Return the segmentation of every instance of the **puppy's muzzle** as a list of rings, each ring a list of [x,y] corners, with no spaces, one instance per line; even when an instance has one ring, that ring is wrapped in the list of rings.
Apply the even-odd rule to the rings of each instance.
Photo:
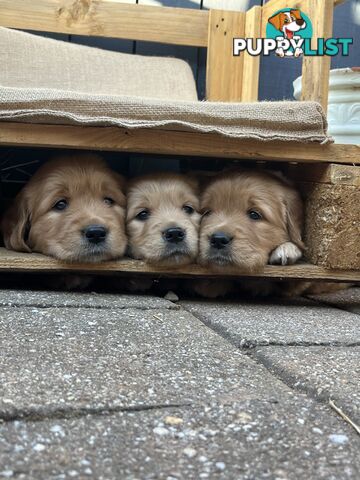
[[[100,244],[105,242],[107,235],[108,231],[107,230],[104,226],[100,225],[89,225],[83,229],[83,234],[87,241],[92,244]]]
[[[212,234],[210,238],[210,243],[211,247],[215,249],[220,250],[227,248],[230,244],[232,240],[232,237],[231,237],[227,234],[223,232],[217,232],[213,234]]]
[[[185,239],[186,233],[182,228],[177,227],[173,227],[167,229],[162,233],[163,237],[167,242],[176,244],[181,242]]]

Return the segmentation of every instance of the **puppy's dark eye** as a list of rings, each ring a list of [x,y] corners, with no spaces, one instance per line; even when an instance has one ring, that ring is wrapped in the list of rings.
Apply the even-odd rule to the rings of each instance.
[[[67,208],[68,204],[68,201],[64,199],[62,199],[60,200],[54,204],[53,209],[59,211],[61,211]]]
[[[115,203],[114,199],[113,199],[110,197],[104,197],[104,201],[107,205],[111,206]]]
[[[192,206],[188,205],[184,205],[182,208],[185,212],[186,213],[190,215],[193,213],[194,213],[194,208]]]
[[[202,217],[204,217],[208,216],[212,213],[211,210],[206,210],[202,215]]]
[[[149,210],[145,209],[144,209],[137,214],[135,218],[139,220],[144,221],[148,219],[150,215],[150,214]]]
[[[249,210],[247,214],[248,214],[249,218],[256,221],[262,219],[262,215],[258,212],[255,210]]]

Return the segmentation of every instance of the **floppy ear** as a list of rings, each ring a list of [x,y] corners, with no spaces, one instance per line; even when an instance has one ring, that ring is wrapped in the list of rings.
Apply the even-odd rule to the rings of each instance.
[[[112,172],[112,175],[116,182],[118,187],[117,196],[117,201],[119,205],[125,208],[126,206],[126,198],[125,194],[126,190],[126,181],[124,177],[120,174],[116,172]]]
[[[290,14],[294,15],[296,19],[300,19],[302,18],[299,9],[292,9],[294,10],[290,10]]]
[[[30,211],[28,203],[28,198],[25,191],[21,191],[16,198],[13,205],[9,208],[5,214],[1,224],[1,229],[3,233],[4,244],[6,248],[17,251],[32,252],[26,242],[30,227]]]
[[[285,201],[284,199],[285,207],[286,223],[289,236],[289,239],[301,249],[305,249],[305,246],[302,240],[302,234],[304,217],[303,212],[303,204],[300,196],[298,192],[292,189],[286,189],[285,194]]]
[[[270,23],[278,30],[280,30],[281,25],[282,21],[282,12],[279,13],[269,18],[268,21]]]

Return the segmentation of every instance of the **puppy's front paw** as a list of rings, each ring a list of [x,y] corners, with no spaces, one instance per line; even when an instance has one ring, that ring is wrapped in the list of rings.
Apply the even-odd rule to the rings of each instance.
[[[269,263],[274,265],[278,264],[283,265],[290,265],[295,263],[302,257],[302,253],[300,249],[294,243],[290,242],[285,242],[276,248],[271,254],[269,259]]]

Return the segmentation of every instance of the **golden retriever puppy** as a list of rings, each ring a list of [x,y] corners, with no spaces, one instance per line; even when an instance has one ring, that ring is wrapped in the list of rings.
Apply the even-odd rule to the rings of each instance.
[[[131,182],[127,191],[127,229],[130,253],[134,258],[141,259],[149,263],[164,266],[179,266],[191,263],[196,259],[198,252],[198,236],[200,216],[198,212],[199,206],[197,187],[197,181],[181,174],[165,173],[146,175],[135,179]]]
[[[17,196],[11,208],[6,212],[2,222],[2,230],[6,248],[18,251],[43,253],[68,262],[97,262],[121,257],[126,250],[127,242],[125,231],[125,214],[126,200],[123,192],[124,182],[122,177],[109,169],[101,158],[94,154],[64,154],[46,163],[41,167]]]
[[[304,246],[301,238],[303,219],[302,202],[298,193],[289,183],[274,174],[256,171],[237,170],[220,174],[213,179],[204,190],[201,200],[201,209],[203,213],[200,230],[200,243],[199,262],[217,272],[250,272],[261,271],[267,263],[284,265],[294,263],[301,257]],[[197,291],[202,294],[213,297],[223,295],[231,288],[229,283],[205,281],[198,284]]]

